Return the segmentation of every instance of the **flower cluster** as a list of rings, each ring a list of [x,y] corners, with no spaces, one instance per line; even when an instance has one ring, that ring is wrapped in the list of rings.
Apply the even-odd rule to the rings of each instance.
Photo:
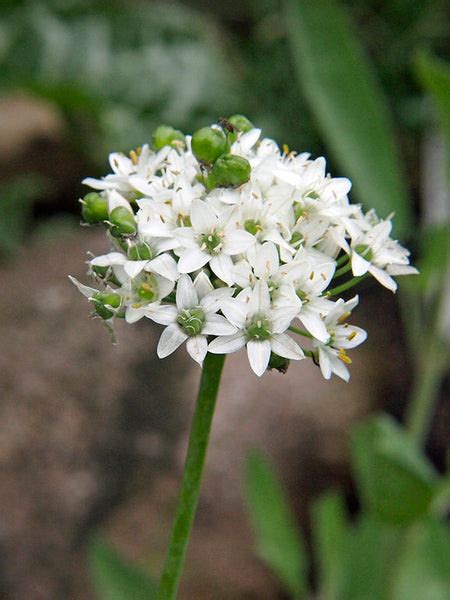
[[[310,154],[292,152],[268,139],[241,114],[187,136],[165,125],[155,131],[152,147],[146,145],[126,155],[117,152],[110,155],[112,173],[101,179],[85,178],[84,183],[95,190],[81,199],[83,220],[88,224],[104,224],[111,244],[111,252],[89,259],[89,272],[98,284],[91,288],[71,279],[93,305],[94,313],[112,328],[113,318],[122,317],[131,324],[144,317],[165,326],[156,351],[162,359],[186,342],[187,352],[201,365],[207,352],[225,354],[246,347],[251,368],[260,377],[270,366],[283,370],[289,361],[311,357],[327,379],[334,373],[345,380],[349,378],[347,350],[364,342],[367,332],[347,322],[358,301],[358,295],[346,301],[339,296],[370,275],[391,291],[397,290],[393,276],[417,272],[409,263],[409,252],[390,237],[392,221],[379,219],[373,210],[365,214],[360,206],[349,203],[350,180],[332,177],[326,173],[325,158],[311,159]],[[302,347],[290,334],[303,338],[307,347]]]

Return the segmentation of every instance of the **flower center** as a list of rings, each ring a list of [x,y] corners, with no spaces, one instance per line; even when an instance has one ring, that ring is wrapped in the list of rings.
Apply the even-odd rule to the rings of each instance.
[[[190,309],[185,309],[180,312],[177,317],[177,322],[186,333],[189,336],[194,336],[200,334],[202,330],[205,321],[205,317],[204,313],[202,309],[198,307]]]
[[[206,251],[210,254],[216,254],[220,253],[223,244],[222,243],[223,233],[214,230],[209,233],[200,236],[201,249]]]
[[[151,248],[148,244],[144,243],[137,243],[129,246],[128,251],[128,256],[131,260],[135,261],[140,260],[150,260],[153,258],[154,254]]]
[[[253,235],[255,235],[261,231],[262,231],[262,227],[261,223],[257,220],[251,219],[249,219],[244,222],[244,228],[245,230]]]
[[[156,301],[158,298],[158,286],[156,278],[153,274],[146,274],[144,280],[136,287],[135,291],[140,300],[148,302]]]
[[[261,340],[266,340],[270,338],[271,334],[270,327],[270,323],[268,319],[262,315],[254,315],[251,319],[249,323],[246,328],[246,332],[248,339]]]

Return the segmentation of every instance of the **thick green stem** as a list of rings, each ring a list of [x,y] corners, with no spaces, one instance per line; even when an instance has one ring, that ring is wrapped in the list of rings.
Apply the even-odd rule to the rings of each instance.
[[[366,277],[366,275],[354,277],[346,282],[327,291],[326,296],[327,297],[335,296],[353,287]]]
[[[211,426],[225,355],[217,355],[208,353],[204,361],[196,407],[193,419],[177,510],[159,588],[158,600],[175,600],[183,568],[184,560],[191,530],[195,515],[200,489],[203,469],[208,443]]]

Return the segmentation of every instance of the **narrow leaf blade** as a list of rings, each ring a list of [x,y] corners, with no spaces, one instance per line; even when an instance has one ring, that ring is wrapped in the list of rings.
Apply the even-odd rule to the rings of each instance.
[[[285,0],[286,10],[286,21],[297,72],[298,82],[317,120],[325,140],[341,167],[352,180],[359,200],[368,208],[374,208],[384,218],[393,210],[396,214],[396,231],[405,236],[411,221],[410,207],[396,149],[390,117],[384,96],[342,7],[334,0],[317,0],[310,2],[299,0]]]

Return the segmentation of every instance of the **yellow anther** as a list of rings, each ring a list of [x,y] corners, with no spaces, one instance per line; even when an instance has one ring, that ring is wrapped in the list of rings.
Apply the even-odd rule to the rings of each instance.
[[[282,147],[283,151],[285,155],[288,155],[290,151],[289,148],[287,144],[283,144]]]
[[[141,307],[143,305],[140,303],[134,303],[133,305],[132,303],[132,308],[133,308],[137,309]]]
[[[144,282],[141,287],[145,290],[150,290],[152,289],[150,285],[146,282]]]
[[[130,158],[133,164],[136,165],[138,164],[138,155],[136,151],[135,150],[131,150],[129,154],[130,156]]]
[[[351,314],[350,312],[346,311],[338,318],[338,322],[339,324],[343,324]]]
[[[353,340],[356,336],[357,335],[356,331],[352,331],[347,337],[348,342],[349,341]]]
[[[314,276],[315,274],[313,270],[310,274],[309,279],[312,280],[314,279]]]
[[[352,360],[350,359],[346,353],[344,348],[340,348],[339,351],[338,358],[343,362],[346,364],[352,364]]]

